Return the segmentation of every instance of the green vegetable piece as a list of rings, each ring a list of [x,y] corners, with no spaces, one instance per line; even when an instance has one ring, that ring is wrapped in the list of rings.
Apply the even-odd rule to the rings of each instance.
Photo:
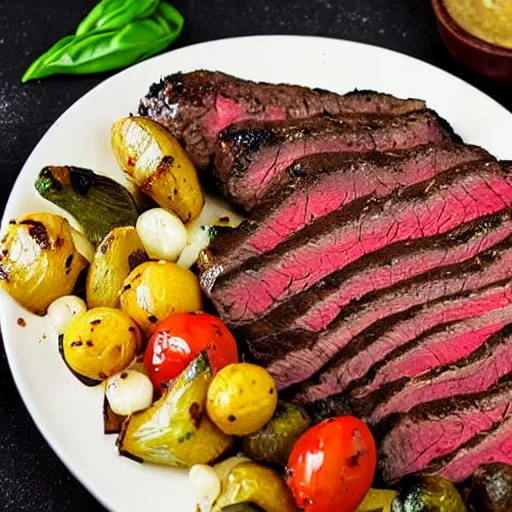
[[[184,21],[180,13],[170,5],[162,2],[151,17],[130,22],[118,30],[102,31],[82,34],[66,41],[59,41],[57,49],[52,48],[32,65],[22,77],[22,82],[34,79],[42,78],[55,74],[88,74],[102,72],[125,67],[145,59],[161,51],[171,44],[182,32]]]
[[[508,512],[512,511],[512,466],[499,462],[480,466],[473,474],[471,480],[471,487],[468,501],[476,512]]]
[[[152,15],[156,10],[160,0],[101,0],[90,12],[79,25],[76,31],[76,35],[79,36],[96,31],[105,31],[116,30],[135,20],[145,18]]]
[[[121,454],[135,460],[178,467],[190,467],[196,464],[207,464],[215,460],[232,447],[233,439],[220,431],[206,415],[206,394],[213,377],[206,353],[201,353],[177,379],[170,389],[156,402],[149,408],[131,415],[125,423],[118,440],[118,447]]]
[[[243,451],[249,457],[258,461],[272,462],[284,466],[287,464],[289,456],[297,440],[309,427],[311,423],[306,413],[300,408],[290,403],[283,402],[279,402],[273,417],[269,423],[257,433],[248,436],[243,439]]]
[[[92,243],[100,243],[113,227],[125,226],[135,226],[139,212],[131,195],[122,185],[107,177],[98,175],[89,170],[70,166],[63,167],[45,167],[40,173],[35,186],[41,196],[62,208],[75,217],[85,230]]]
[[[400,484],[397,497],[393,501],[391,509],[392,512],[466,512],[466,508],[461,496],[453,484],[447,480],[439,476],[433,476],[419,475],[406,478]]]

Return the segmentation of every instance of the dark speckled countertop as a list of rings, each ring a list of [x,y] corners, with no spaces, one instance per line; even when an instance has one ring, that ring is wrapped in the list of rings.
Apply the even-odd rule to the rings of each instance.
[[[255,0],[248,3],[237,0],[175,0],[175,4],[185,15],[188,24],[177,47],[203,41],[235,36],[259,34],[297,34],[336,37],[378,45],[409,54],[443,68],[465,79],[489,94],[508,108],[512,109],[510,88],[494,85],[467,72],[450,58],[439,39],[434,17],[428,0]],[[0,155],[0,193],[2,212],[15,179],[29,153],[48,128],[70,105],[87,91],[106,78],[108,74],[93,77],[59,78],[21,85],[19,79],[30,62],[63,35],[71,33],[83,16],[94,4],[96,0],[0,0],[0,137],[2,148]],[[94,512],[104,510],[74,478],[57,458],[41,436],[28,414],[14,386],[2,347],[0,347],[0,512]]]

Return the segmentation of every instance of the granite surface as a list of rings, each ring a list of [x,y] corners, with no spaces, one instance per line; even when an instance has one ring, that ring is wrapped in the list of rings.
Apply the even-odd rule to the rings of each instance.
[[[450,58],[440,40],[428,0],[255,0],[248,3],[237,0],[176,0],[175,4],[185,15],[188,24],[176,47],[203,41],[235,36],[259,34],[296,34],[325,36],[360,41],[393,49],[419,58],[441,67],[467,80],[489,94],[508,108],[512,110],[512,96],[508,87],[494,85],[467,72]],[[22,0],[12,1],[0,0],[0,203],[3,211],[10,190],[23,163],[37,142],[54,121],[77,99],[109,75],[73,78],[57,78],[21,85],[19,80],[26,67],[58,38],[72,32],[85,13],[94,5],[95,0]],[[14,386],[3,350],[0,345],[0,512],[95,512],[104,510],[74,478],[57,458],[41,436],[28,414]]]

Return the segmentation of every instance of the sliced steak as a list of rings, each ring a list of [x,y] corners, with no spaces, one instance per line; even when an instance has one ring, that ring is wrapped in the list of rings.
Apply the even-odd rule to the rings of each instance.
[[[469,264],[459,271],[450,268],[430,280],[427,275],[418,280],[407,281],[395,290],[382,292],[375,300],[369,299],[360,307],[350,308],[349,313],[333,323],[331,328],[312,337],[294,335],[301,341],[286,356],[271,362],[268,367],[269,372],[274,375],[278,387],[285,387],[304,379],[305,369],[311,370],[331,361],[318,377],[320,384],[307,386],[300,399],[311,401],[342,391],[356,379],[365,376],[367,371],[390,353],[405,345],[421,333],[438,325],[490,311],[507,305],[512,288],[497,286],[479,293],[470,294],[480,287],[512,276],[510,251],[506,267],[501,259],[490,267],[474,273],[476,265]],[[392,360],[376,377],[375,388],[382,381],[386,381],[400,369],[392,367],[398,361]],[[409,359],[406,354],[399,362],[407,366]],[[410,372],[417,369],[419,363],[410,367]],[[309,343],[304,349],[302,343]],[[287,338],[277,335],[278,339]],[[374,323],[374,328],[368,329]]]
[[[398,115],[426,108],[422,100],[401,100],[390,95],[366,91],[357,91],[343,96],[322,90],[290,85],[259,83],[239,79],[222,73],[201,70],[188,73],[177,73],[166,77],[151,86],[146,97],[142,99],[139,108],[140,115],[147,116],[161,123],[169,129],[186,148],[196,165],[203,168],[209,165],[216,136],[221,130],[234,122],[246,119],[268,120],[292,119],[308,117],[325,112],[332,114],[347,113],[391,114]]]
[[[377,391],[358,400],[353,400],[354,405],[371,424],[376,424],[392,413],[406,412],[419,404],[451,396],[485,391],[494,385],[502,378],[512,372],[512,329],[510,324],[486,341],[484,345],[467,357],[449,365],[426,372],[414,378],[405,377],[382,387]],[[509,316],[509,312],[507,307],[503,314]]]
[[[424,238],[415,241],[398,243],[363,258],[341,270],[328,276],[308,290],[298,294],[288,301],[283,303],[261,318],[237,330],[241,337],[265,337],[282,330],[294,330],[319,331],[325,328],[350,304],[373,292],[389,287],[438,267],[447,266],[463,262],[492,247],[512,235],[512,210],[508,209],[503,212],[483,217],[443,235]]]
[[[294,295],[309,288],[328,275],[345,267],[365,255],[379,250],[396,242],[417,239],[447,232],[475,219],[504,209],[512,200],[512,186],[509,174],[496,162],[469,164],[412,187],[399,191],[384,199],[363,199],[320,219],[294,235],[285,242],[266,254],[249,260],[236,270],[218,279],[219,269],[214,266],[202,274],[202,280],[222,317],[231,324],[240,324],[252,321],[266,313]]]
[[[436,459],[424,469],[424,473],[439,474],[451,481],[457,483],[466,480],[480,465],[493,462],[501,462],[507,464],[512,465],[512,419],[508,418],[503,422],[497,424],[486,432],[482,432],[455,451],[447,456]]]
[[[343,153],[316,154],[297,160],[286,173],[291,177],[290,184],[266,199],[252,210],[250,220],[245,221],[239,228],[218,236],[209,247],[210,256],[217,266],[228,272],[251,257],[271,250],[311,222],[345,206],[357,199],[373,194],[377,197],[384,197],[399,188],[424,181],[449,169],[471,161],[489,159],[488,153],[478,147],[445,142],[438,144],[429,144],[408,150],[384,153],[355,154]]]
[[[396,379],[411,372],[420,373],[420,365],[426,366],[425,371],[429,369],[428,362],[431,355],[440,356],[431,365],[449,354],[438,354],[434,349],[437,338],[442,343],[443,330],[426,343],[413,343],[420,335],[437,326],[465,318],[475,317],[509,305],[512,295],[512,237],[493,249],[489,250],[462,264],[442,268],[406,282],[394,290],[379,294],[376,299],[367,301],[351,315],[338,322],[329,334],[319,333],[322,346],[335,346],[341,349],[316,378],[318,384],[308,386],[301,395],[301,399],[312,401],[342,391],[355,381],[364,377],[373,366],[374,376],[365,387],[366,393],[375,390],[382,384]],[[353,337],[352,333],[358,325],[365,325],[364,317],[372,327]],[[292,352],[288,362],[293,369],[299,362],[296,358],[298,352]],[[455,352],[461,353],[463,346],[453,346]],[[395,313],[387,319],[390,310]]]
[[[314,154],[330,152],[345,152],[366,153],[372,151],[390,151],[409,148],[446,139],[449,135],[432,111],[420,111],[400,116],[343,115],[334,117],[325,115],[305,119],[267,122],[269,121],[246,121],[232,124],[218,135],[215,149],[214,172],[221,189],[226,197],[246,210],[250,210],[275,187],[288,179],[287,169],[297,159]]]
[[[395,416],[380,429],[383,435],[379,440],[379,464],[383,480],[387,483],[396,481],[409,474],[420,472],[436,458],[449,456],[458,448],[478,435],[512,417],[512,382],[510,378],[505,382],[494,386],[487,392],[465,396],[457,396],[420,405],[408,413]]]
[[[414,378],[405,377],[383,386],[377,391],[359,399],[354,397],[352,393],[339,393],[306,405],[309,412],[316,421],[341,414],[352,414],[364,419],[372,425],[376,425],[394,414],[408,412],[418,405],[441,399],[487,391],[512,372],[512,324],[508,324],[500,331],[492,336],[479,348],[468,356],[446,366],[435,368]]]

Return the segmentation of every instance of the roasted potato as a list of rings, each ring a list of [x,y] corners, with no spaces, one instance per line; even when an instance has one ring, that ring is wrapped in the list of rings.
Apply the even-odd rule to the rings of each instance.
[[[218,372],[208,390],[207,403],[207,410],[210,417],[223,432],[230,435],[243,436],[252,434],[258,431],[268,423],[274,414],[277,403],[277,390],[274,380],[264,368],[253,364],[246,363],[230,364]]]
[[[391,512],[422,512],[426,511],[447,512],[466,512],[466,508],[461,496],[453,484],[440,476],[418,475],[405,478],[399,485],[398,494],[391,504]]]
[[[130,272],[141,263],[149,259],[147,254],[136,230],[133,226],[113,228],[98,247],[88,272],[86,284],[86,295],[88,308],[103,307],[110,307],[115,308],[119,306],[119,297],[124,281]]]
[[[236,466],[229,474],[226,485],[223,489],[213,508],[213,512],[220,512],[230,505],[241,503],[253,503],[267,512],[297,512],[293,498],[282,476],[273,470],[253,462],[247,462]]]
[[[243,451],[251,458],[257,461],[271,462],[285,466],[295,443],[298,439],[309,427],[311,423],[305,411],[293,404],[284,402],[279,402],[273,417],[261,430],[243,439]]]
[[[154,199],[159,206],[177,214],[185,223],[197,217],[200,213],[204,203],[204,198],[200,185],[195,167],[186,153],[168,131],[159,124],[149,119],[138,117],[129,117],[118,120],[112,127],[112,145],[114,153],[121,167],[147,195]]]
[[[212,379],[212,372],[205,353],[197,357],[179,377],[173,387],[148,409],[134,414],[125,423],[118,440],[118,446],[121,454],[140,461],[179,467],[191,467],[197,464],[206,464],[213,461],[232,447],[233,439],[220,431],[206,415],[205,407],[206,393]]]
[[[150,334],[156,323],[175,313],[180,313],[197,311],[202,309],[202,295],[197,277],[189,270],[181,267],[174,263],[162,261],[152,262],[144,263],[135,268],[125,280],[120,297],[120,304],[123,311],[136,321],[146,334]]]
[[[86,267],[87,261],[78,252],[73,241],[70,225],[65,218],[49,213],[36,213],[23,216],[17,222],[9,224],[5,234],[1,241],[0,268],[0,285],[24,307],[39,315],[44,315],[52,302],[62,296],[71,295],[80,272]]]
[[[63,356],[70,369],[79,375],[95,381],[102,381],[128,367],[135,357],[143,349],[143,341],[141,333],[134,321],[121,311],[115,309],[102,307],[90,310],[71,321],[64,334],[63,343]]]

